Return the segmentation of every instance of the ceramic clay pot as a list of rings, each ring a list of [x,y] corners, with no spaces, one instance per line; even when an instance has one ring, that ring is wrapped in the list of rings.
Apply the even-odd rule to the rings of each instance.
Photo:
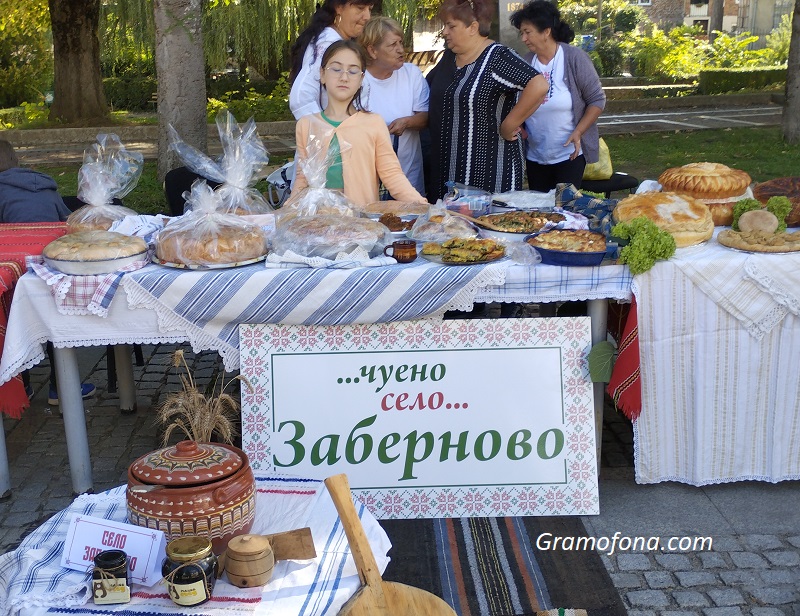
[[[250,532],[255,516],[255,480],[246,455],[242,450],[228,444],[182,441],[176,445],[152,452],[136,460],[129,468],[126,494],[128,521],[133,524],[164,531],[168,541],[185,535],[197,535],[210,539],[215,554],[221,553],[233,537]]]

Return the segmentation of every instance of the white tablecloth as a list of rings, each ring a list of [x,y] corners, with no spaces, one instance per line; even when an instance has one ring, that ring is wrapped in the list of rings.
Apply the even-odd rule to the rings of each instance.
[[[151,616],[193,613],[226,616],[312,616],[333,615],[361,585],[338,514],[322,482],[282,477],[257,477],[256,519],[251,533],[266,534],[310,526],[318,558],[305,561],[277,561],[271,581],[266,586],[250,589],[240,589],[232,585],[223,577],[217,581],[210,601],[196,608],[183,608],[172,603],[164,586],[145,587],[134,583],[130,604],[94,605],[89,590],[91,575],[61,568],[59,564],[69,522],[73,514],[89,515],[122,522],[126,522],[125,487],[121,486],[99,495],[81,495],[66,509],[58,513],[27,537],[17,550],[0,556],[0,613],[22,616],[72,614],[106,614],[118,612]],[[391,545],[384,531],[363,504],[355,503],[381,573],[390,561],[386,555]]]
[[[785,284],[800,272],[800,255],[755,255],[729,250],[712,240],[705,246],[681,250],[675,259],[657,263],[652,270],[635,278],[633,289],[637,300],[643,401],[641,415],[634,425],[636,481],[650,483],[671,480],[697,485],[743,480],[777,481],[800,478],[800,379],[797,372],[800,355],[800,284]]]

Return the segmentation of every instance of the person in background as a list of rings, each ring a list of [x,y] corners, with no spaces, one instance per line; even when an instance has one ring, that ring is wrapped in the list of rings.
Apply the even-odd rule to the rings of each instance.
[[[0,140],[0,223],[58,222],[66,220],[70,213],[58,192],[56,182],[49,176],[31,169],[21,168],[14,148],[8,141]],[[50,382],[48,404],[58,405],[53,346],[48,341],[47,352],[50,363]],[[81,392],[84,399],[92,397],[96,389],[93,384],[83,383]],[[23,374],[23,382],[29,398],[34,394],[27,369]]]
[[[547,91],[547,82],[526,62],[510,49],[488,38],[494,10],[490,0],[445,0],[438,14],[444,23],[443,36],[448,50],[427,76],[430,87],[429,124],[431,136],[431,180],[427,199],[434,202],[445,194],[445,181],[454,181],[495,193],[521,189],[523,174],[523,142],[520,136],[522,124],[538,107]]]
[[[296,139],[299,160],[306,158],[310,134],[323,135],[326,140],[327,156],[334,159],[328,170],[326,188],[342,190],[347,197],[357,205],[366,205],[378,200],[378,188],[380,180],[397,200],[421,203],[425,201],[404,175],[393,149],[386,124],[381,116],[364,111],[360,98],[361,87],[366,67],[366,55],[362,46],[351,40],[341,40],[330,45],[323,55],[320,71],[320,82],[328,94],[326,108],[318,114],[303,116],[296,124]],[[309,185],[299,164],[288,205]]]
[[[8,141],[0,140],[0,223],[54,222],[66,220],[70,213],[57,190],[57,185],[52,177],[34,170],[20,167],[17,155],[13,147]]]
[[[367,54],[367,67],[362,88],[361,99],[366,110],[379,114],[387,124],[403,172],[417,191],[424,195],[425,189],[420,138],[420,131],[427,126],[429,87],[419,67],[411,63],[406,63],[402,28],[395,20],[381,15],[370,19],[359,39]]]
[[[530,51],[524,59],[547,79],[548,91],[540,107],[524,122],[527,133],[526,165],[530,190],[547,192],[560,183],[570,183],[580,188],[586,164],[597,162],[599,157],[599,136],[596,122],[605,107],[606,97],[596,70],[588,54],[580,48],[569,44],[574,38],[575,34],[568,24],[561,20],[559,9],[550,0],[533,0],[511,15],[511,24],[519,30],[522,41]]]
[[[345,39],[354,39],[359,36],[370,17],[373,2],[368,0],[325,0],[319,3],[310,23],[300,34],[291,48],[291,67],[289,77],[291,85],[289,105],[294,117],[299,120],[303,116],[320,112],[327,104],[324,92],[320,84],[320,64],[324,53],[331,43]]]

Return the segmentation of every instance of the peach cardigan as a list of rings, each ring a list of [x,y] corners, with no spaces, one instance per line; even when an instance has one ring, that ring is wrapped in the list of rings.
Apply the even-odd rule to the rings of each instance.
[[[296,138],[298,162],[306,159],[310,133],[323,137],[326,150],[334,133],[337,134],[342,153],[342,164],[345,195],[357,205],[366,205],[378,200],[379,181],[383,182],[395,200],[410,202],[425,203],[426,199],[415,190],[404,174],[391,144],[390,134],[382,117],[377,114],[360,111],[346,119],[335,128],[316,114],[304,116],[296,123]],[[298,164],[295,181],[292,186],[292,198],[309,185],[302,169],[302,164]]]

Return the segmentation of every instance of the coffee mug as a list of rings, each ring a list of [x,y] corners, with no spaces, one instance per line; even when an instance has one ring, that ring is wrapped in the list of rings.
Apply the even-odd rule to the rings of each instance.
[[[409,239],[404,240],[398,240],[389,245],[384,248],[384,255],[395,258],[400,263],[409,263],[415,260],[417,256],[416,245],[416,241]]]

